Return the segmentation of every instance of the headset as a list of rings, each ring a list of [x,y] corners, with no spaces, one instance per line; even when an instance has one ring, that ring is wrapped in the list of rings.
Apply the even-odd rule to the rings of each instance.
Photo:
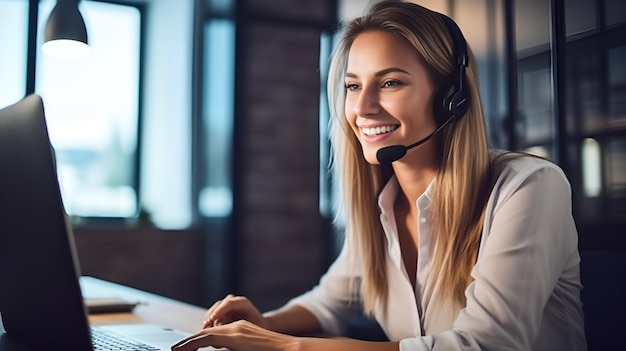
[[[445,83],[439,88],[435,94],[433,102],[434,116],[438,126],[445,124],[454,118],[460,119],[465,115],[469,108],[470,99],[465,89],[465,70],[469,63],[469,56],[465,39],[458,25],[450,18],[444,14],[440,14],[447,28],[453,42],[453,49],[458,71],[458,78],[453,76],[450,81]]]
[[[416,147],[426,142],[442,131],[444,127],[454,119],[460,119],[465,115],[469,108],[470,99],[465,89],[465,70],[469,63],[469,57],[466,42],[460,29],[454,21],[446,15],[440,14],[447,28],[453,42],[453,48],[454,54],[458,68],[458,78],[453,76],[450,80],[442,85],[435,94],[433,100],[433,110],[437,128],[427,136],[412,144],[407,146],[403,145],[394,145],[383,147],[377,151],[376,156],[380,164],[389,164],[400,159],[406,154],[409,149]]]

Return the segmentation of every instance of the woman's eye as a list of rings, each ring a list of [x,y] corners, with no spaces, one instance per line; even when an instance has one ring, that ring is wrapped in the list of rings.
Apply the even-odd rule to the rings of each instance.
[[[357,84],[353,83],[347,83],[345,86],[346,90],[351,91],[357,90],[360,87]]]
[[[398,81],[392,80],[386,80],[388,81],[384,81],[382,86],[386,88],[398,86],[400,83]]]

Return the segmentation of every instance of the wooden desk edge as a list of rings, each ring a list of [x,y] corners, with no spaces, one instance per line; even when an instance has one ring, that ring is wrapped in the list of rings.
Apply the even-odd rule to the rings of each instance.
[[[144,322],[157,324],[179,330],[188,333],[194,333],[198,331],[204,318],[206,312],[205,308],[193,305],[127,286],[89,276],[81,276],[81,285],[108,295],[117,297],[131,301],[137,301],[141,303],[130,313],[89,314],[89,322],[95,325],[110,324],[140,323]]]

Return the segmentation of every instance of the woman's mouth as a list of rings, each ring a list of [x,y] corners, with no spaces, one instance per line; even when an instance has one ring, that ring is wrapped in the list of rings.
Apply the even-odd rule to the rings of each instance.
[[[369,136],[374,136],[388,133],[393,131],[398,128],[398,125],[385,125],[387,126],[383,126],[368,128],[364,128],[362,127],[361,129],[364,135]]]

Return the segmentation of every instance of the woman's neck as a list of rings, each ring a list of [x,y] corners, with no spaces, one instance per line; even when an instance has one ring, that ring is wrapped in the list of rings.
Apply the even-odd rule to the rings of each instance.
[[[413,160],[410,159],[393,163],[393,169],[398,182],[401,193],[399,196],[405,196],[411,205],[411,206],[415,206],[415,201],[424,193],[435,177],[438,171],[437,163],[427,158],[422,158],[417,161],[415,156]]]

